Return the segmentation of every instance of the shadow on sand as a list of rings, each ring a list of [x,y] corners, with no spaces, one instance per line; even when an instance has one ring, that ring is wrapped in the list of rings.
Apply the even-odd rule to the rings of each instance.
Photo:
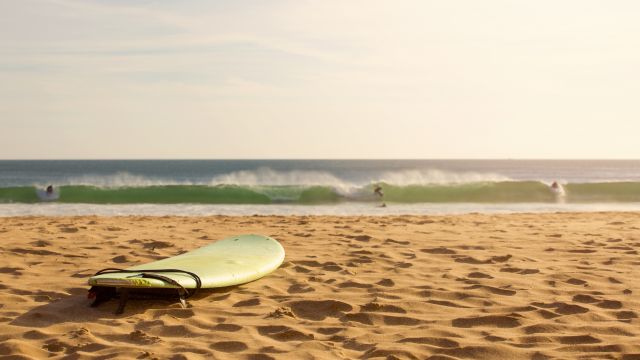
[[[183,310],[176,295],[156,294],[131,294],[123,314],[115,314],[119,302],[117,298],[103,303],[96,307],[91,307],[93,300],[87,298],[87,294],[81,294],[81,289],[73,289],[72,294],[34,308],[26,313],[19,316],[9,323],[11,325],[33,327],[45,327],[57,324],[68,323],[84,323],[97,321],[103,319],[121,319],[150,310],[165,309],[178,317],[181,312],[192,313],[191,308],[197,308],[198,302],[207,299],[213,301],[226,299],[231,292],[241,288],[241,285],[211,289],[201,289],[187,300],[187,308]]]

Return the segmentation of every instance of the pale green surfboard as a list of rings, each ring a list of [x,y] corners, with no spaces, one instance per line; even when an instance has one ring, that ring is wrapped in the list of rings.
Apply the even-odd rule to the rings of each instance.
[[[242,284],[258,279],[275,270],[282,264],[285,254],[283,247],[273,238],[260,235],[241,235],[224,239],[192,251],[166,259],[128,268],[127,271],[139,271],[141,272],[109,273],[93,276],[88,281],[89,285],[100,287],[131,288],[176,288],[176,286],[160,279],[144,277],[145,271],[152,274],[154,269],[177,269],[195,274],[201,280],[201,288],[215,288]],[[160,274],[175,281],[183,287],[189,289],[197,288],[196,280],[188,274],[177,272],[164,272]]]

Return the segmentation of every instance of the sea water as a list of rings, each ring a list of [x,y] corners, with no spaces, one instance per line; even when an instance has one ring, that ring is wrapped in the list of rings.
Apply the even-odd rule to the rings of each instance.
[[[478,212],[520,212],[640,210],[640,160],[620,160],[76,160],[32,161],[0,161],[0,216],[27,215],[218,215],[290,214],[365,215],[434,214]],[[47,185],[53,185],[55,193],[50,199],[42,195]],[[374,193],[375,186],[382,187],[383,197]],[[559,184],[558,189],[550,187],[555,182]]]

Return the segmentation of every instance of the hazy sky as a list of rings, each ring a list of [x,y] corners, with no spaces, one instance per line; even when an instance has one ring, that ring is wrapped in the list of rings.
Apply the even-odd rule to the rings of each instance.
[[[0,158],[515,158],[640,158],[640,1],[544,0],[540,1],[416,0],[221,1],[209,0],[0,0]]]

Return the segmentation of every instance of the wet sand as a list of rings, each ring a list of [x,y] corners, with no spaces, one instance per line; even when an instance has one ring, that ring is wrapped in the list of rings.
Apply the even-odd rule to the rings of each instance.
[[[371,359],[640,359],[640,286],[640,213],[565,213],[496,215],[352,217],[319,216],[187,217],[0,217],[0,354],[16,359],[69,358],[210,359]],[[260,233],[279,239],[288,254],[281,268],[261,280],[240,286],[199,292],[189,303],[191,307],[183,310],[176,302],[163,300],[130,300],[123,315],[114,315],[117,300],[90,309],[86,281],[94,272],[107,267],[127,267],[182,253],[238,233]]]

